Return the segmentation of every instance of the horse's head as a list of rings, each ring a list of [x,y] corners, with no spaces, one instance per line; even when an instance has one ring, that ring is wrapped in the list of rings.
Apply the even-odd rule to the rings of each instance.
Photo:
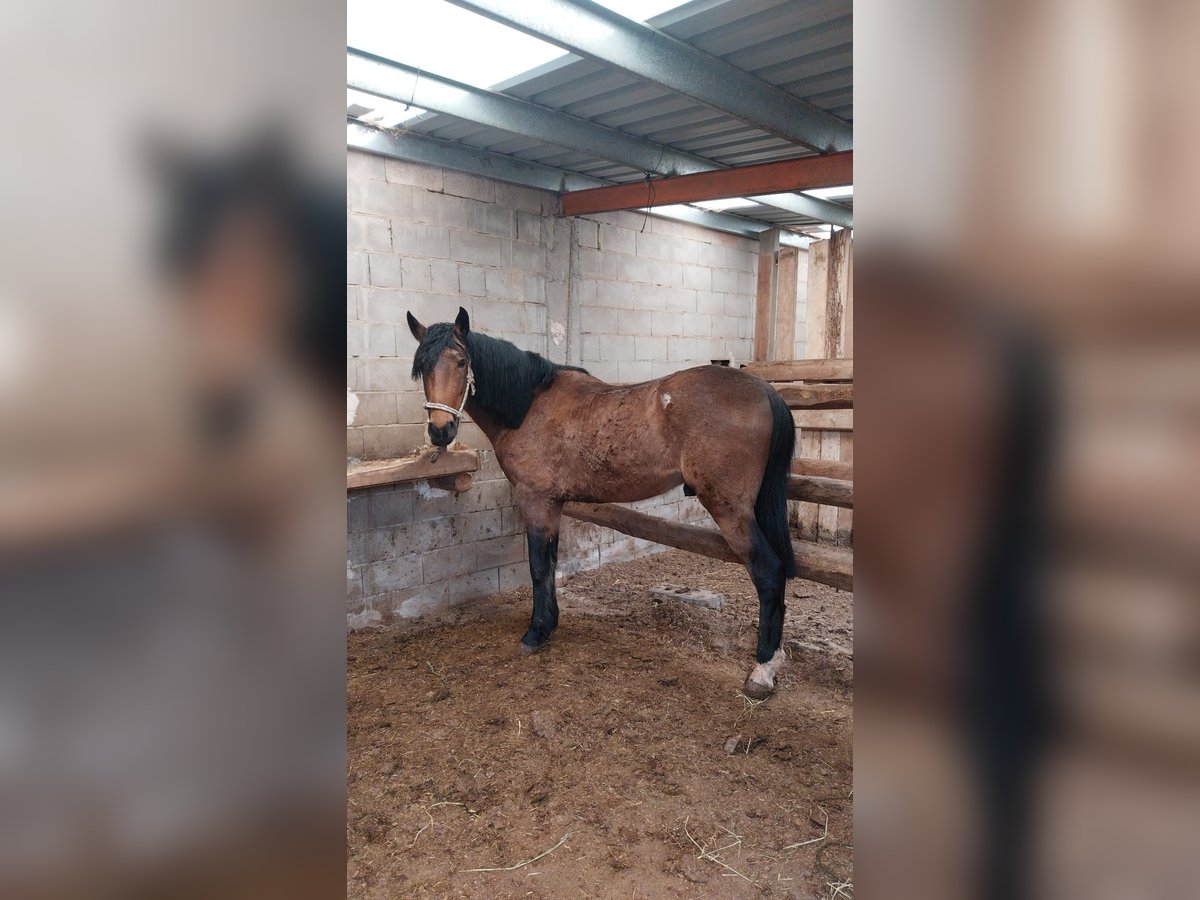
[[[454,323],[439,323],[425,327],[409,311],[407,318],[410,330],[419,344],[414,356],[412,378],[422,378],[426,399],[425,407],[429,412],[428,430],[431,442],[438,447],[448,447],[455,439],[464,406],[474,386],[467,340],[469,332],[469,315],[461,306]]]

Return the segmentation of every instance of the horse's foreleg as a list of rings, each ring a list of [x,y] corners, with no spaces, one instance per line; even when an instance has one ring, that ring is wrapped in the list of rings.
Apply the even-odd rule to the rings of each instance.
[[[526,523],[529,561],[533,593],[533,609],[529,629],[521,640],[520,649],[524,652],[533,652],[545,645],[558,622],[558,610],[555,579],[556,573],[561,505],[550,503],[522,503],[522,512]]]

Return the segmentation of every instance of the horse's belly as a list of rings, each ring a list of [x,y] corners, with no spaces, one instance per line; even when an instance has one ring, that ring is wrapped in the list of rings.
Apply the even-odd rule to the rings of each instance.
[[[611,501],[626,502],[644,499],[658,495],[682,483],[682,476],[676,459],[666,457],[661,448],[654,452],[645,448],[621,448],[608,446],[603,440],[577,445],[577,458],[568,465],[563,484],[572,499],[605,502]]]

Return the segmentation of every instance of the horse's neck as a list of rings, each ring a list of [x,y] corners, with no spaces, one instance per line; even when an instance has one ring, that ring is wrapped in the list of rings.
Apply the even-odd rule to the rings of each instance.
[[[495,445],[496,439],[503,426],[496,416],[473,399],[469,397],[465,409],[473,422],[478,425],[490,442]]]

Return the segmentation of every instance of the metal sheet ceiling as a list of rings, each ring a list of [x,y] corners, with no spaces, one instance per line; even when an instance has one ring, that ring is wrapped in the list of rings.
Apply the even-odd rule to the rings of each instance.
[[[852,123],[852,0],[696,0],[650,20],[649,24]],[[497,85],[493,89],[704,157],[724,165],[743,165],[812,155],[808,150],[656,84],[592,61],[569,55]],[[616,182],[640,181],[643,172],[585,153],[432,112],[406,123],[406,130]],[[770,224],[801,230],[821,223],[774,208],[761,207],[738,214]]]

